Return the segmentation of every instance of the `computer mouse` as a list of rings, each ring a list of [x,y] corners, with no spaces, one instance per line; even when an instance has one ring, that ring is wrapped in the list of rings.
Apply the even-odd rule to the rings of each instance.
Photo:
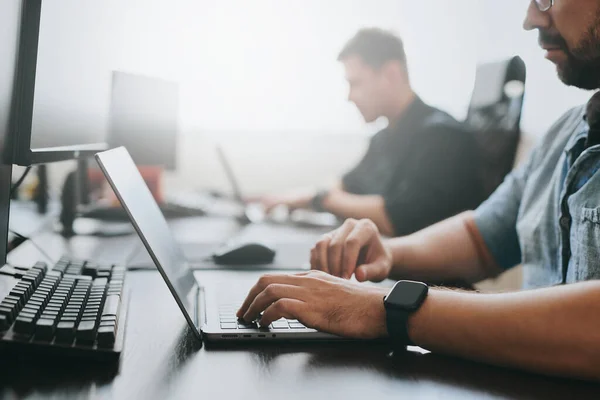
[[[240,265],[245,264],[249,265],[258,264],[269,264],[274,260],[276,253],[275,249],[263,243],[253,242],[247,242],[239,243],[239,242],[223,246],[216,251],[212,256],[214,262],[223,265]]]

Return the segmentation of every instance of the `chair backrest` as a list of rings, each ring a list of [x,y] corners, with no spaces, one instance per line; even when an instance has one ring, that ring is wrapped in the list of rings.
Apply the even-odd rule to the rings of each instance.
[[[513,166],[520,137],[520,124],[523,101],[525,92],[526,68],[523,61],[520,57],[516,56],[510,59],[497,62],[483,64],[477,67],[475,84],[467,116],[465,122],[473,131],[481,152],[483,165],[481,176],[486,197],[493,192],[511,170]]]

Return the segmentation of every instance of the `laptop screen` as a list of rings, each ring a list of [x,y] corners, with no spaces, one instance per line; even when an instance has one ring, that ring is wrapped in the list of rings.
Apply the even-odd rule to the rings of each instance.
[[[239,185],[232,168],[230,163],[225,154],[224,151],[219,144],[216,148],[219,159],[226,173],[228,179],[232,187],[235,200],[243,203],[244,200]]]
[[[189,317],[197,315],[195,309],[195,303],[198,290],[198,286],[192,272],[187,263],[180,245],[176,241],[167,222],[127,150],[122,147],[96,154],[96,159],[112,188],[128,215],[139,236],[188,321],[192,326],[196,326],[195,320]]]

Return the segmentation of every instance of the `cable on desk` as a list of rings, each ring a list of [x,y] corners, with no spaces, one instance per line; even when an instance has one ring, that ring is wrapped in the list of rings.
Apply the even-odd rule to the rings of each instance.
[[[35,248],[52,264],[54,264],[58,261],[50,257],[47,252],[32,239],[19,233],[12,229],[9,229],[10,232],[24,240],[30,241]]]
[[[12,198],[17,190],[23,182],[29,173],[32,167],[31,166],[27,166],[25,170],[15,184],[12,185],[10,192],[10,197]],[[12,232],[16,235],[18,234],[14,232]],[[20,236],[22,235],[17,235]]]

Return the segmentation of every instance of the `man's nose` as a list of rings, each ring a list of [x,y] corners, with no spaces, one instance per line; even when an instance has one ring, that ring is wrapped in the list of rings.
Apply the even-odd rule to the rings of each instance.
[[[536,4],[534,0],[531,0],[527,11],[525,19],[523,23],[523,28],[528,31],[536,29],[549,29],[552,24],[551,13],[552,9],[544,12],[540,11]]]

